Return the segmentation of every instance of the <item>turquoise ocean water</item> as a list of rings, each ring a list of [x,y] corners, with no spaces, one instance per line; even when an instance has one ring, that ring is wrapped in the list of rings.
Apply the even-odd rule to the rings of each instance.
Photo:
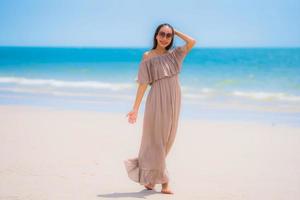
[[[180,77],[182,92],[182,100],[181,117],[187,119],[241,120],[252,121],[262,121],[274,124],[285,124],[300,125],[300,48],[198,48],[191,51],[185,59]],[[51,107],[63,109],[75,109],[92,110],[102,112],[115,112],[127,114],[131,109],[135,99],[137,85],[135,81],[140,60],[143,52],[148,49],[138,48],[70,48],[40,47],[0,47],[0,105],[29,105]],[[142,112],[147,92],[146,91],[141,108]]]

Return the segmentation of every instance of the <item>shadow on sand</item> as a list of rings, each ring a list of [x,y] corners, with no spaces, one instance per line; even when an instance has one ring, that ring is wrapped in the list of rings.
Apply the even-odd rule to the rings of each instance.
[[[160,193],[160,194],[162,193],[154,190],[150,190],[144,189],[138,192],[119,193],[115,193],[101,194],[97,195],[97,197],[114,198],[121,198],[126,197],[141,198],[146,199],[146,197],[151,195]]]

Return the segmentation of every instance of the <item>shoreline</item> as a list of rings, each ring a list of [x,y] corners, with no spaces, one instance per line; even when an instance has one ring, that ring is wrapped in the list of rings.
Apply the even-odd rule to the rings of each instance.
[[[225,104],[217,106],[213,105],[209,107],[202,106],[197,108],[192,105],[183,103],[181,109],[180,120],[185,121],[202,121],[216,123],[214,122],[239,123],[249,123],[265,125],[276,126],[284,126],[291,127],[300,128],[300,114],[298,111],[290,112],[280,112],[277,110],[270,110],[262,108],[261,110],[251,110],[251,106],[242,109],[241,105],[236,104],[236,107],[226,107]],[[65,111],[94,113],[112,115],[116,116],[125,115],[130,111],[128,105],[117,105],[120,107],[112,107],[112,103],[108,103],[104,109],[103,105],[98,108],[94,105],[89,106],[81,104],[62,104],[62,103],[50,105],[49,103],[40,105],[36,104],[17,104],[14,103],[10,104],[0,104],[0,108],[5,108],[6,106],[14,109],[19,107],[20,108],[35,108],[48,110]],[[145,100],[144,98],[140,106],[139,117],[143,117],[144,113]],[[109,107],[112,110],[108,111]]]

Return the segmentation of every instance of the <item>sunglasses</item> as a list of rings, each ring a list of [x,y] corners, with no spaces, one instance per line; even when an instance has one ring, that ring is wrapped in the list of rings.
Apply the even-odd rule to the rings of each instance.
[[[162,31],[161,31],[158,33],[160,37],[164,38],[165,36],[168,40],[169,39],[173,36],[172,35],[171,33],[166,33]]]

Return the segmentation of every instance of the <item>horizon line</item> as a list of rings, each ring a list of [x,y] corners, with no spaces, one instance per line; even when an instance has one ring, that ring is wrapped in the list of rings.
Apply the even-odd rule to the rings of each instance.
[[[128,48],[137,49],[145,49],[150,48],[152,47],[140,46],[90,46],[86,45],[82,46],[72,45],[0,45],[0,49],[2,47],[18,47],[45,48],[97,48],[102,49],[100,48],[107,49],[113,48],[122,49]],[[213,48],[300,48],[300,46],[204,46],[202,47],[196,46],[192,49],[201,49],[206,48],[204,49]],[[181,45],[174,45],[173,47],[179,46],[183,46]]]

